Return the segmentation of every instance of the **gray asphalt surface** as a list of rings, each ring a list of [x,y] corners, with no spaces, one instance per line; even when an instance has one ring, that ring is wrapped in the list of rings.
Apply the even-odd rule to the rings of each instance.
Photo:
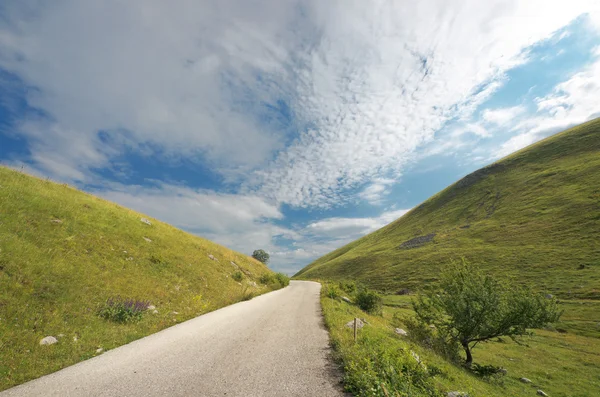
[[[239,303],[193,319],[57,372],[0,393],[0,397],[17,396],[275,396],[341,396],[340,378],[329,358],[328,335],[322,323],[319,295],[320,285],[312,282],[292,281],[289,287]]]

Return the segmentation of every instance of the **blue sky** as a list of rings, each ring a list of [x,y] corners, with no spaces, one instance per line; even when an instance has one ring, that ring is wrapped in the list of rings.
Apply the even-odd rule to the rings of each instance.
[[[378,1],[185,1],[175,5],[158,0],[85,2],[70,0],[48,2],[7,0],[0,3],[0,159],[3,164],[74,185],[245,253],[261,247],[271,253],[272,267],[291,274],[318,257],[392,221],[464,175],[551,134],[600,115],[600,9],[597,1],[490,0],[485,2],[468,0]]]

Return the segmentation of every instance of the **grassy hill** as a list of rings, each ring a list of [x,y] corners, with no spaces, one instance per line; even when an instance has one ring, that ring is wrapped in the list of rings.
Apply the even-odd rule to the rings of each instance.
[[[0,390],[54,371],[100,353],[98,349],[108,350],[201,314],[276,288],[279,284],[261,285],[261,275],[272,273],[265,265],[251,258],[185,232],[146,216],[76,190],[68,186],[45,181],[0,166]],[[98,312],[107,300],[118,297],[146,302],[156,307],[155,311],[146,309],[140,321],[122,324],[100,318]],[[40,340],[47,336],[55,336],[59,343],[41,347]],[[150,224],[141,221],[146,217]]]
[[[514,278],[515,282],[528,284],[555,294],[561,298],[600,299],[600,118],[555,135],[470,174],[424,202],[399,219],[377,231],[328,254],[302,269],[295,277],[304,279],[319,278],[336,280],[353,279],[380,290],[391,292],[401,289],[417,290],[436,279],[440,266],[462,257],[490,271]]]

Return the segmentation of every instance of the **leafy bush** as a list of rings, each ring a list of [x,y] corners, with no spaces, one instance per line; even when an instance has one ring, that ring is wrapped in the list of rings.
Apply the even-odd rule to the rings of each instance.
[[[259,279],[259,282],[264,285],[268,285],[273,283],[275,280],[274,275],[270,273],[266,273],[262,275],[261,275]]]
[[[237,271],[232,274],[232,278],[234,281],[241,282],[243,278],[243,275],[241,271]]]
[[[339,290],[335,285],[331,284],[326,284],[325,291],[325,295],[330,298],[333,299],[337,299],[340,295]]]
[[[338,284],[340,289],[349,294],[352,294],[356,292],[357,288],[356,283],[353,281],[342,281]]]
[[[290,282],[290,278],[286,275],[282,273],[276,273],[275,276],[276,279],[282,287],[284,287],[288,286]]]
[[[98,315],[102,318],[119,323],[126,323],[138,321],[142,318],[144,312],[149,306],[149,301],[142,301],[134,299],[124,299],[118,296],[117,297],[109,298],[98,311]]]
[[[289,285],[290,279],[288,276],[282,273],[264,273],[259,279],[260,284],[269,285],[273,287],[278,287],[282,288]]]
[[[356,296],[356,305],[364,311],[371,314],[379,314],[382,309],[382,299],[376,292],[367,290],[366,289],[359,292]]]

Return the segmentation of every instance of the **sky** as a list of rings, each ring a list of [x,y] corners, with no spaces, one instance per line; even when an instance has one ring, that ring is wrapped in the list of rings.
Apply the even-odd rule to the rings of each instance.
[[[246,254],[260,248],[270,253],[272,269],[292,274],[319,257],[397,219],[424,200],[469,173],[556,132],[600,116],[600,3],[596,0],[398,0],[303,0],[181,0],[170,2],[155,0],[56,1],[4,0],[0,3],[0,162],[4,165],[75,186]]]

